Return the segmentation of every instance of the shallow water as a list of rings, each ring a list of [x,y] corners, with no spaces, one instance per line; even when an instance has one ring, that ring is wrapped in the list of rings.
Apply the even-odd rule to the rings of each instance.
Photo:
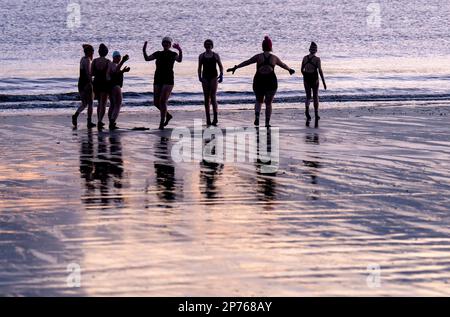
[[[16,116],[1,117],[0,144],[2,155],[0,172],[0,294],[7,295],[360,295],[450,295],[450,235],[449,228],[450,160],[448,106],[432,114],[427,108],[369,108],[323,111],[321,125],[318,129],[303,127],[301,110],[293,109],[275,109],[273,125],[280,125],[279,166],[275,174],[261,174],[261,163],[210,163],[206,162],[176,163],[171,154],[176,142],[169,131],[89,132],[82,127],[76,132],[67,128],[68,115]],[[245,127],[251,120],[251,111],[222,113],[221,125]],[[155,113],[124,113],[120,119],[124,128],[147,125]],[[69,288],[67,266],[72,263],[81,266],[81,288]],[[193,120],[200,113],[175,111],[175,126],[193,127]],[[368,266],[380,267],[380,288],[368,282]]]
[[[76,98],[78,69],[82,43],[89,42],[96,46],[104,41],[112,51],[117,49],[130,55],[131,72],[127,74],[124,89],[126,93],[125,104],[150,102],[154,67],[152,63],[144,63],[141,50],[144,41],[149,40],[149,51],[159,50],[161,37],[169,34],[183,45],[185,61],[176,67],[175,99],[190,104],[201,104],[201,86],[198,82],[196,72],[198,54],[203,51],[203,41],[207,38],[214,38],[216,51],[220,53],[226,68],[259,53],[263,36],[269,33],[274,43],[274,52],[298,72],[292,78],[284,71],[277,69],[280,82],[279,96],[303,96],[302,82],[298,75],[302,57],[307,54],[310,41],[317,41],[330,92],[324,92],[324,96],[358,95],[360,100],[373,100],[372,96],[400,96],[403,101],[422,95],[445,94],[448,101],[450,86],[450,41],[448,35],[450,8],[448,2],[439,0],[389,1],[302,1],[298,0],[276,1],[236,1],[217,2],[192,0],[160,1],[137,0],[111,1],[62,0],[22,1],[17,2],[0,0],[1,13],[0,26],[2,37],[0,44],[0,109],[45,106],[60,107],[67,93],[75,93],[69,100]],[[226,77],[219,90],[221,103],[229,103],[237,97],[230,92],[240,92],[238,104],[253,97],[251,84],[254,66]],[[70,28],[68,3],[80,4],[80,27]]]

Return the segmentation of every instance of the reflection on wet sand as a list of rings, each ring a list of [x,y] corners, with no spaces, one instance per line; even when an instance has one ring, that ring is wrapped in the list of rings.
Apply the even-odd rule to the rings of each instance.
[[[256,139],[257,159],[255,163],[257,178],[257,190],[260,195],[262,194],[262,201],[269,202],[276,200],[276,178],[278,166],[278,163],[273,160],[274,155],[278,155],[280,153],[272,153],[273,135],[271,129],[267,129],[262,133],[260,133],[260,129],[256,129]]]
[[[219,198],[220,189],[217,185],[217,181],[223,170],[224,164],[216,162],[207,158],[203,158],[200,164],[200,191],[206,199],[210,199],[214,205],[214,201]],[[210,157],[213,157],[217,154],[216,145],[214,142],[215,137],[214,136],[209,140],[204,140],[204,147],[213,144],[210,148]]]
[[[121,191],[123,184],[123,172],[122,145],[119,133],[110,133],[107,138],[104,133],[97,134],[97,146],[95,152],[95,145],[92,131],[88,130],[86,135],[82,137],[81,141],[80,162],[80,172],[81,176],[85,181],[85,196],[81,199],[86,205],[91,206],[99,205],[105,207],[113,206],[120,207],[123,203],[123,199]]]
[[[180,196],[181,190],[177,186],[176,175],[176,171],[175,166],[170,154],[170,138],[163,136],[161,136],[155,146],[155,156],[156,160],[154,164],[156,179],[157,195],[160,201],[164,203],[170,203],[175,201],[182,198],[178,197]],[[169,204],[166,204],[165,207],[169,208],[173,207]]]
[[[304,167],[307,167],[307,174],[311,179],[310,181],[312,185],[318,185],[318,172],[321,167],[320,158],[316,155],[319,154],[315,151],[311,151],[310,160],[303,160]],[[305,136],[305,144],[310,144],[314,146],[320,145],[320,140],[319,133],[314,132],[312,133],[307,133]],[[318,200],[319,198],[318,192],[316,188],[313,188],[312,193],[310,197],[313,200]]]

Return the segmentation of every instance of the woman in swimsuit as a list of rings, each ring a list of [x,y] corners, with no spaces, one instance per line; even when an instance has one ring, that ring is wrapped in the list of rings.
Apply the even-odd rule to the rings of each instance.
[[[310,46],[310,54],[305,56],[303,60],[301,69],[303,74],[304,86],[306,93],[305,109],[305,113],[307,120],[306,124],[309,125],[311,118],[309,111],[309,107],[311,100],[311,91],[313,96],[315,115],[315,121],[317,126],[320,117],[318,113],[319,105],[318,88],[319,90],[319,73],[322,80],[325,91],[327,88],[321,66],[321,59],[316,55],[318,47],[316,43],[312,42]]]
[[[174,86],[174,74],[173,69],[175,61],[182,63],[182,52],[181,48],[178,44],[174,44],[173,46],[179,53],[169,50],[172,46],[172,40],[170,37],[164,37],[162,41],[163,51],[157,51],[150,55],[147,55],[147,42],[144,43],[143,52],[145,61],[149,61],[156,60],[156,69],[154,77],[154,104],[160,111],[161,116],[159,129],[162,130],[166,127],[173,116],[167,111],[167,103]]]
[[[120,52],[116,51],[112,54],[113,60],[109,67],[108,74],[108,80],[110,88],[110,105],[108,113],[109,123],[109,129],[113,130],[117,129],[116,123],[122,104],[123,99],[122,92],[123,81],[124,77],[124,73],[129,72],[130,68],[126,66],[122,70],[121,68],[125,62],[129,60],[129,56],[125,55],[122,59]]]
[[[98,117],[98,121],[97,125],[100,130],[104,127],[103,118],[105,114],[106,110],[106,106],[108,98],[109,90],[107,79],[107,72],[109,68],[111,61],[105,57],[108,55],[108,49],[105,44],[101,43],[99,47],[99,55],[101,56],[93,60],[92,67],[92,74],[94,77],[93,85],[95,97],[98,101],[97,113]]]
[[[218,122],[218,106],[216,96],[218,86],[223,80],[223,67],[219,55],[212,51],[214,45],[212,40],[208,39],[204,43],[204,47],[206,51],[199,56],[198,71],[198,75],[199,79],[202,84],[204,96],[206,117],[208,126],[212,125],[216,126]],[[210,104],[212,104],[214,117],[211,123],[210,110]],[[217,66],[219,66],[220,76],[217,71]]]
[[[270,127],[270,121],[272,110],[272,103],[278,87],[277,78],[273,68],[277,65],[288,71],[291,75],[295,73],[295,71],[282,62],[279,58],[272,53],[272,43],[269,37],[267,35],[262,43],[263,53],[258,54],[246,61],[227,70],[227,72],[231,72],[234,73],[237,69],[256,63],[257,70],[253,82],[253,89],[256,97],[255,112],[255,126],[259,126],[259,120],[262,103],[266,103],[266,114],[265,123],[266,127]]]
[[[72,123],[75,128],[77,127],[77,120],[80,113],[88,106],[88,110],[87,127],[90,128],[97,126],[92,123],[93,103],[93,91],[92,82],[91,65],[93,57],[94,52],[94,48],[88,44],[83,44],[83,48],[85,56],[81,58],[80,63],[80,73],[78,83],[78,89],[80,96],[81,100],[81,104],[75,113],[72,117]]]

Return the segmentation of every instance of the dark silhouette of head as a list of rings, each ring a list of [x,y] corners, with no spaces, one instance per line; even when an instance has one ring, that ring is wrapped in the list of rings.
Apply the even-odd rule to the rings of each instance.
[[[208,40],[205,40],[204,44],[204,48],[206,49],[208,48],[212,49],[214,46],[214,44],[212,40],[210,39],[206,39]]]
[[[101,57],[103,57],[107,56],[109,51],[106,45],[102,43],[101,43],[99,47],[99,48],[98,52]]]
[[[309,48],[310,53],[314,54],[317,53],[318,47],[316,43],[315,42],[311,42],[310,49]]]
[[[265,37],[262,43],[262,47],[263,51],[272,51],[272,42],[270,38],[268,37],[270,36],[265,36]]]
[[[84,44],[82,45],[84,53],[86,57],[92,56],[94,52],[94,49],[92,45],[88,44]]]
[[[162,43],[161,43],[164,49],[165,50],[169,50],[172,46],[173,41],[171,37],[167,36],[162,39]]]

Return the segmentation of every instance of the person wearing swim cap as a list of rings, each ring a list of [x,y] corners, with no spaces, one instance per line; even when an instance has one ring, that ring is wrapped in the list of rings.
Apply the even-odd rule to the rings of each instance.
[[[211,125],[216,126],[218,123],[218,107],[216,95],[217,93],[218,83],[223,82],[223,66],[219,55],[212,51],[214,45],[212,40],[207,39],[204,43],[205,52],[199,55],[198,70],[198,76],[203,88],[205,108],[207,125]],[[211,123],[210,110],[210,104],[212,104],[213,112],[213,120]],[[220,74],[216,71],[219,66]]]
[[[106,110],[107,100],[108,102],[109,89],[107,79],[107,72],[109,68],[111,61],[106,57],[109,51],[106,45],[102,43],[99,47],[98,53],[101,56],[93,60],[92,67],[92,73],[94,77],[93,85],[95,96],[98,102],[97,110],[98,120],[97,127],[101,130],[104,126],[103,120]]]
[[[156,68],[154,76],[153,90],[154,100],[154,104],[160,111],[161,118],[160,119],[159,129],[162,130],[166,127],[173,116],[167,111],[168,101],[174,86],[174,73],[173,69],[175,61],[181,64],[183,56],[181,46],[176,43],[172,45],[179,53],[170,50],[173,40],[169,37],[164,37],[162,40],[163,51],[157,51],[150,55],[147,54],[147,40],[144,44],[143,49],[143,53],[145,61],[149,61],[156,60]]]
[[[255,120],[254,122],[255,126],[259,126],[260,114],[262,103],[265,103],[266,109],[265,126],[270,128],[270,122],[272,110],[272,103],[278,87],[277,77],[274,70],[277,65],[286,70],[292,75],[296,72],[280,60],[276,55],[272,54],[272,41],[267,35],[262,42],[262,47],[263,53],[258,54],[226,71],[234,73],[238,69],[256,63],[256,73],[253,82],[253,89],[256,97],[255,112]]]
[[[116,124],[122,105],[123,97],[122,92],[124,73],[129,72],[131,68],[127,66],[121,69],[125,62],[129,60],[129,56],[125,55],[122,59],[120,52],[114,51],[112,55],[113,60],[109,67],[107,77],[110,89],[109,94],[110,101],[110,105],[108,113],[109,125],[109,129],[112,130],[118,129]]]
[[[301,69],[303,76],[304,87],[306,92],[305,111],[305,115],[307,119],[306,125],[309,126],[311,119],[309,108],[311,100],[311,94],[314,103],[315,119],[315,124],[318,128],[318,123],[320,119],[319,112],[318,114],[319,106],[319,98],[318,94],[319,86],[319,76],[320,74],[325,91],[327,88],[321,65],[321,59],[316,55],[318,48],[317,44],[314,42],[312,42],[309,49],[310,53],[303,58]]]
[[[78,117],[83,110],[88,107],[87,127],[90,128],[97,126],[92,122],[93,106],[93,96],[92,75],[91,66],[93,58],[94,50],[93,46],[88,44],[83,44],[82,47],[83,47],[84,55],[80,61],[80,65],[78,85],[78,89],[81,101],[81,104],[72,117],[72,123],[75,129],[77,126],[77,121]]]

